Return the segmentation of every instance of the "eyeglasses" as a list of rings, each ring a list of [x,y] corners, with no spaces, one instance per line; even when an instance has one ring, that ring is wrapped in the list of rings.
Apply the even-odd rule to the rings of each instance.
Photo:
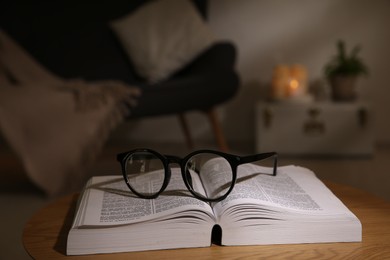
[[[173,163],[179,164],[181,170],[181,174],[186,187],[194,197],[203,201],[210,202],[216,202],[225,199],[233,189],[237,179],[237,167],[242,164],[255,162],[260,165],[264,161],[271,159],[264,173],[275,176],[277,172],[277,153],[273,152],[267,153],[263,153],[247,156],[239,156],[211,150],[201,150],[193,152],[183,158],[169,155],[163,155],[151,149],[137,149],[130,151],[118,154],[116,159],[121,163],[123,177],[127,185],[132,192],[140,198],[149,199],[157,198],[166,188],[171,178],[171,171],[169,165]]]

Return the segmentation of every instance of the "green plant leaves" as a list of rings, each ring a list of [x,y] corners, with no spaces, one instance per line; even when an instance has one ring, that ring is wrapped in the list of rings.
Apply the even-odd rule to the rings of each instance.
[[[325,65],[324,70],[326,77],[329,78],[339,75],[351,75],[355,76],[362,75],[368,75],[368,69],[362,60],[358,57],[359,51],[360,53],[361,47],[356,45],[352,50],[350,54],[348,55],[344,41],[340,40],[336,43],[337,51],[337,55],[335,56]]]

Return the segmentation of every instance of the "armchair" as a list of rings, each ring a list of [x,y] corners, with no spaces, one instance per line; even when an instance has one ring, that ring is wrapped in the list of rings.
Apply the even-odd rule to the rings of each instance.
[[[143,91],[136,107],[131,109],[130,119],[135,118],[177,114],[189,146],[193,145],[185,118],[185,112],[196,110],[204,113],[208,116],[220,150],[228,149],[214,108],[233,97],[238,89],[239,79],[234,69],[236,54],[234,45],[229,42],[218,42],[206,50],[188,65],[166,80],[154,84],[150,84],[138,75],[119,42],[108,25],[109,22],[125,15],[139,8],[145,1],[141,0],[115,1],[116,2],[100,1],[93,4],[80,1],[26,2],[17,0],[13,1],[3,1],[0,5],[0,27],[4,30],[20,44],[45,67],[63,78],[82,78],[86,80],[96,80],[113,79],[122,81],[130,85],[139,86]],[[194,4],[205,19],[208,5],[205,0],[195,0]]]

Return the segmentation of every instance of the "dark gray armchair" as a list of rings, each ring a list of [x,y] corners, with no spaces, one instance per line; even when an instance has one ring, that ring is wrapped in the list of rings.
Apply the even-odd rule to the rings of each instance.
[[[185,119],[185,112],[196,110],[203,112],[208,116],[220,150],[228,150],[215,110],[216,107],[233,97],[238,90],[239,82],[238,76],[234,69],[236,54],[234,45],[229,42],[218,42],[206,50],[191,63],[166,80],[151,86],[137,74],[119,42],[108,25],[109,22],[127,14],[136,9],[145,2],[144,0],[112,1],[98,1],[93,4],[81,1],[41,1],[25,2],[17,0],[10,1],[6,0],[0,4],[0,27],[4,30],[20,44],[42,64],[51,71],[64,78],[82,78],[88,80],[104,80],[111,79],[120,80],[129,84],[139,86],[143,93],[136,107],[132,108],[130,118],[134,118],[174,114],[178,115],[189,146],[193,145]],[[207,2],[203,0],[193,1],[206,20]]]

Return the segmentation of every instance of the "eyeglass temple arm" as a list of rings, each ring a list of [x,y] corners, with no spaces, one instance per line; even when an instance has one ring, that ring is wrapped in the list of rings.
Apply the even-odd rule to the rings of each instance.
[[[117,154],[116,158],[118,162],[122,162],[125,157],[128,153],[129,152],[125,152]]]
[[[276,176],[277,170],[277,162],[278,154],[275,152],[270,152],[266,153],[263,153],[252,155],[240,157],[239,165],[240,164],[242,164],[249,163],[265,159],[272,157],[274,157],[273,174],[273,176]]]

